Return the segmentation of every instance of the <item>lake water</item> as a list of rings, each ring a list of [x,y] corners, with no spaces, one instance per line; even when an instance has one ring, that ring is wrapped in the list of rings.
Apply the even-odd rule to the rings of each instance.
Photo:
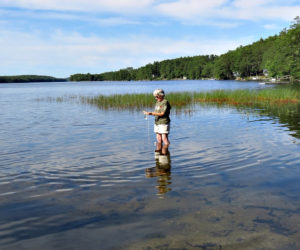
[[[178,113],[172,110],[169,154],[165,156],[155,155],[153,119],[145,120],[141,112],[112,110],[105,111],[93,106],[69,102],[48,102],[47,98],[70,96],[93,96],[98,94],[131,93],[150,93],[157,87],[165,89],[166,93],[180,91],[204,91],[216,89],[236,89],[240,88],[255,89],[274,86],[261,85],[256,82],[216,81],[156,81],[150,82],[103,82],[0,84],[0,249],[300,249],[300,138],[299,134],[300,108],[284,111],[260,108],[241,108],[211,105],[197,105]]]

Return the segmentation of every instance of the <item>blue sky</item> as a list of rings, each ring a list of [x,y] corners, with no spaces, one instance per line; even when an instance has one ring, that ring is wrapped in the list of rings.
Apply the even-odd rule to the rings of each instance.
[[[288,28],[295,17],[300,15],[300,4],[299,0],[160,0],[29,0],[0,0],[0,75],[38,74],[65,77],[75,73],[99,73],[116,70],[132,66],[136,68],[155,61],[186,56],[213,54],[219,55],[242,45],[250,44],[262,38],[277,34],[284,28]]]

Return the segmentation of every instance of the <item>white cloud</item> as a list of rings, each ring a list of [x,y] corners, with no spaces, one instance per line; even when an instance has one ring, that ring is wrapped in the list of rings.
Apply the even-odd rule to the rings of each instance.
[[[274,19],[278,18],[284,20],[289,21],[293,20],[296,16],[299,16],[300,10],[300,5],[296,6],[286,6],[270,7],[265,10],[262,9],[258,14],[258,17],[262,19]]]
[[[127,0],[114,1],[96,0],[0,0],[0,56],[5,59],[0,61],[0,75],[6,74],[41,73],[46,72],[60,76],[67,76],[74,73],[83,72],[99,73],[131,66],[138,67],[150,62],[179,57],[209,54],[222,54],[239,46],[249,44],[257,39],[251,37],[235,38],[240,35],[238,31],[233,34],[213,27],[234,28],[241,25],[247,25],[249,20],[251,25],[256,25],[261,28],[278,30],[283,23],[277,20],[290,21],[300,13],[300,6],[293,0],[282,1],[278,0],[232,0],[213,0],[209,1],[187,0]],[[170,17],[180,21],[188,26],[187,32],[180,27],[175,32],[171,29],[164,32],[169,26],[179,22],[170,22]],[[122,31],[118,32],[118,27],[109,28],[120,25],[123,29],[123,25],[127,25],[128,34]],[[205,25],[210,26],[212,30],[206,31],[192,25]],[[1,8],[2,6],[25,8],[20,10]],[[75,32],[76,30],[88,34],[94,33],[94,36],[83,35]],[[181,32],[186,35],[190,31],[191,37],[180,37]],[[94,24],[108,28],[102,33],[102,27],[98,28]],[[61,29],[53,33],[57,26]],[[208,38],[218,35],[218,39]],[[226,33],[228,39],[221,36]],[[127,35],[137,33],[145,35]],[[45,25],[47,19],[51,20]],[[64,22],[69,20],[74,22]]]
[[[133,12],[140,9],[144,9],[151,4],[154,0],[113,0],[109,1],[105,0],[41,0],[13,0],[15,1],[7,0],[1,0],[0,6],[5,7],[14,7],[30,9],[51,10],[58,10],[63,11],[67,10],[76,11],[92,11],[101,12],[105,11],[120,12]]]
[[[186,38],[176,40],[169,38],[132,36],[125,38],[108,38],[104,39],[97,36],[92,36],[86,37],[74,32],[68,34],[58,30],[50,37],[45,38],[39,33],[29,33],[6,31],[2,29],[0,32],[0,51],[1,57],[6,59],[0,61],[0,75],[15,74],[46,74],[43,72],[48,72],[47,74],[63,77],[76,73],[83,72],[100,73],[106,71],[116,70],[130,66],[137,67],[143,66],[145,63],[184,56],[190,56],[208,54],[219,54],[227,52],[230,49],[234,49],[240,45],[244,45],[252,42],[252,38],[225,40],[192,39]]]
[[[171,17],[190,25],[208,25],[219,26],[220,23],[226,23],[225,27],[237,26],[236,20],[248,20],[252,21],[281,19],[279,20],[290,21],[300,13],[300,5],[298,1],[288,0],[235,0],[231,1],[227,0],[212,0],[208,1],[190,0],[159,1],[151,0],[52,0],[0,0],[0,7],[13,7],[24,8],[30,10],[40,10],[59,11],[55,13],[41,13],[46,17],[51,18],[76,19],[87,20],[91,19],[91,13],[111,13],[120,14],[121,17],[112,16],[102,17],[98,22],[103,25],[114,25],[135,23],[136,19],[132,21],[132,17],[146,17],[157,17],[157,19],[165,21],[164,17]],[[65,11],[76,11],[82,15],[77,16]],[[39,15],[36,11],[35,15]],[[89,16],[85,16],[87,12]]]
[[[246,0],[236,0],[233,2],[233,6],[234,6],[241,9],[253,8],[254,6],[254,8],[259,6],[266,5],[271,2],[275,2],[272,0],[250,0],[252,1]]]
[[[263,27],[268,30],[277,30],[281,28],[281,27],[275,24],[265,24]]]
[[[122,17],[118,16],[114,17],[109,16],[107,17],[99,17],[96,15],[89,15],[84,13],[60,12],[41,12],[29,10],[18,12],[10,10],[0,10],[0,15],[4,16],[8,16],[16,21],[17,20],[21,20],[22,23],[24,20],[28,20],[32,19],[37,20],[49,20],[53,19],[54,20],[73,21],[77,21],[86,23],[90,23],[94,25],[105,26],[110,26],[129,25],[134,24],[132,25],[142,24],[133,18]],[[1,20],[0,16],[0,24],[5,22],[8,24],[10,23],[7,21]]]
[[[228,0],[213,0],[204,2],[195,0],[179,0],[172,2],[162,3],[156,6],[157,11],[164,15],[176,18],[185,22],[191,22],[195,24],[209,24],[211,20],[223,19],[230,20],[249,20],[253,21],[271,19],[279,19],[289,21],[291,20],[300,13],[300,5],[293,5],[293,2],[266,0],[236,0],[230,3]]]
[[[254,21],[265,20],[279,20],[291,21],[295,16],[299,15],[300,11],[300,6],[271,6],[253,5],[255,4],[249,5],[238,7],[236,9],[228,7],[221,9],[216,11],[216,15],[227,19],[246,20]]]
[[[170,16],[178,18],[188,19],[192,19],[196,17],[206,16],[211,14],[211,11],[219,7],[227,2],[227,0],[212,0],[208,1],[188,0],[177,0],[179,1],[172,2],[162,3],[156,6],[156,9],[160,12],[168,16]]]
[[[138,24],[142,24],[138,21],[136,21],[121,17],[112,17],[108,18],[93,18],[89,20],[90,21],[94,23],[96,23],[100,25],[107,26],[112,26],[125,25],[129,25],[134,24],[134,25]],[[86,19],[85,19],[85,21],[89,21]]]

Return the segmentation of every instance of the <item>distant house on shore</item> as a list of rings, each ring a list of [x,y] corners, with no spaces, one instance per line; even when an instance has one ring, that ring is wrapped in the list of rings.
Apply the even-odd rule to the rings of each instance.
[[[238,72],[233,72],[233,76],[235,77],[239,77],[240,75],[240,73]]]
[[[269,74],[268,70],[267,69],[263,69],[263,72],[264,76],[268,76]]]

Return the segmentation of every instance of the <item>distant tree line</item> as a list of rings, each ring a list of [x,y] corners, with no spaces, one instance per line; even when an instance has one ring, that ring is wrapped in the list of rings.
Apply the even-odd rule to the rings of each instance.
[[[179,58],[171,60],[166,60],[159,62],[150,63],[144,66],[137,69],[130,68],[122,69],[118,71],[111,72],[107,72],[100,74],[79,74],[71,75],[70,78],[71,81],[98,81],[111,80],[115,81],[122,80],[145,80],[168,79],[173,79],[186,77],[188,79],[200,79],[204,77],[210,77],[209,69],[210,65],[215,61],[216,56],[213,55],[209,56],[201,56],[187,57]]]
[[[0,83],[16,83],[35,82],[58,82],[65,81],[68,79],[62,78],[57,78],[49,76],[30,75],[20,75],[16,76],[0,76]]]
[[[235,50],[226,53],[219,56],[213,55],[207,55],[188,57],[183,57],[175,59],[158,62],[150,63],[142,67],[135,69],[130,67],[116,71],[97,74],[75,74],[70,76],[70,81],[101,81],[110,80],[114,81],[135,80],[151,80],[174,79],[200,79],[205,78],[228,79],[233,79],[237,77],[245,78],[250,76],[266,74],[271,77],[275,77],[288,76],[294,79],[300,79],[300,18],[296,17],[288,29],[284,29],[279,35],[271,36],[266,39],[262,39],[248,46],[241,46]]]

